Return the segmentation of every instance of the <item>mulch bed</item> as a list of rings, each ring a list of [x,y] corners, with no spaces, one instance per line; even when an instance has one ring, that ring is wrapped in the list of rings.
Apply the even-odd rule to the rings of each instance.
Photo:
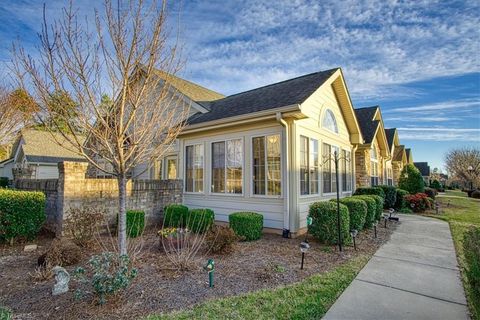
[[[203,301],[241,294],[262,289],[271,288],[297,282],[311,275],[327,271],[359,255],[372,255],[389,237],[397,224],[391,221],[386,230],[382,225],[377,228],[378,238],[374,238],[373,230],[363,231],[357,237],[357,252],[350,245],[340,254],[337,247],[322,245],[309,237],[311,248],[306,256],[304,270],[300,270],[301,255],[299,245],[303,238],[291,239],[284,239],[280,235],[266,234],[259,241],[238,243],[234,252],[224,255],[200,252],[190,270],[181,272],[175,271],[166,256],[160,249],[159,241],[152,229],[143,238],[144,243],[139,257],[135,263],[139,271],[138,276],[130,287],[123,295],[110,300],[106,305],[98,306],[92,297],[77,301],[74,296],[76,285],[74,281],[70,281],[70,292],[59,296],[51,296],[54,279],[37,282],[29,274],[33,273],[38,257],[53,239],[43,235],[35,242],[41,247],[35,252],[23,252],[23,245],[0,245],[0,304],[13,310],[14,319],[133,319],[153,313],[159,313],[188,308]],[[203,267],[209,258],[215,259],[215,288],[208,288],[208,276]],[[85,250],[84,264],[91,255],[97,250]],[[77,266],[69,266],[66,270],[73,271]]]

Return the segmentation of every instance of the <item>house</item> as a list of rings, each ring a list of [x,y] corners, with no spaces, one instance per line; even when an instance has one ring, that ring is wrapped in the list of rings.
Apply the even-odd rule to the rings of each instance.
[[[407,159],[406,155],[405,146],[400,144],[398,133],[398,129],[394,128],[386,129],[385,128],[385,132],[390,152],[390,157],[391,159],[386,162],[387,172],[387,185],[394,186],[398,186],[400,175],[403,168],[407,163]]]
[[[399,145],[395,147],[395,149],[394,154],[392,160],[392,166],[393,174],[394,186],[398,186],[400,178],[401,173],[406,164],[408,164],[406,150],[404,145]]]
[[[405,151],[406,151],[407,163],[410,164],[414,164],[412,151],[411,150],[410,148],[406,148]]]
[[[9,158],[0,163],[0,176],[14,179],[14,171],[23,178],[42,179],[53,179],[58,178],[58,163],[64,161],[86,161],[72,151],[60,146],[58,143],[62,144],[66,146],[66,141],[60,133],[51,133],[47,131],[31,129],[22,130],[12,146],[12,152]]]
[[[186,97],[192,101],[192,111],[186,126],[179,136],[177,144],[156,171],[161,177],[169,177],[170,171],[169,159],[174,163],[176,176],[184,181],[183,203],[191,208],[212,208],[218,221],[228,221],[229,214],[238,211],[255,211],[264,215],[264,227],[298,233],[305,229],[309,206],[312,202],[334,198],[338,187],[342,197],[352,194],[355,183],[354,171],[355,163],[354,153],[357,147],[364,142],[341,69],[337,68],[310,74],[225,97],[180,79],[177,84]],[[340,156],[338,182],[335,174],[333,157],[335,152]]]
[[[356,187],[367,187],[384,184],[388,184],[387,173],[387,162],[391,157],[381,113],[379,106],[355,109],[355,113],[360,126],[364,142],[357,147],[355,154],[355,163]]]
[[[419,170],[421,174],[424,181],[425,185],[430,185],[430,167],[428,164],[428,162],[414,162],[415,167]]]

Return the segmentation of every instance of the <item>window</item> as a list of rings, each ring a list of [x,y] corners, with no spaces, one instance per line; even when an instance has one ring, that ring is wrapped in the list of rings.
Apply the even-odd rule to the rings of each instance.
[[[203,192],[203,178],[204,152],[204,148],[202,144],[186,146],[186,155],[185,157],[186,161],[185,168],[186,166],[185,175],[185,192]]]
[[[388,168],[387,171],[387,185],[389,186],[393,186],[393,172],[392,168]]]
[[[318,194],[318,167],[319,163],[318,154],[318,140],[308,138],[301,135],[300,140],[300,153],[301,157],[300,166],[300,189],[302,195],[313,194]]]
[[[375,186],[378,185],[378,158],[377,151],[375,146],[374,145],[370,151],[371,169],[371,174],[370,172],[371,178],[371,186]]]
[[[167,158],[167,178],[170,179],[177,179],[177,158],[175,157],[173,158]]]
[[[155,160],[152,167],[150,169],[150,179],[162,179],[162,167],[163,161],[161,160]]]
[[[341,161],[342,165],[341,169],[342,171],[342,191],[345,192],[352,191],[352,167],[351,156],[351,152],[346,150],[342,150],[342,157]]]
[[[323,169],[323,193],[329,193],[336,192],[337,188],[337,184],[335,171],[334,152],[339,152],[338,148],[325,143],[323,145],[323,164],[324,162]]]
[[[324,115],[322,122],[322,127],[327,129],[333,132],[338,133],[338,128],[335,116],[331,110],[327,109]]]
[[[241,139],[237,139],[233,140],[230,140],[212,143],[212,193],[224,193],[241,194],[242,192],[243,170],[243,145]]]
[[[253,193],[256,195],[281,195],[281,146],[280,135],[268,135],[270,136],[255,137],[252,139],[253,159]]]

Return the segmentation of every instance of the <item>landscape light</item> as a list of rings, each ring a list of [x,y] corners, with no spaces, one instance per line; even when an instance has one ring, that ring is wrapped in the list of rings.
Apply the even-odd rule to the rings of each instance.
[[[356,243],[356,237],[358,233],[359,232],[355,229],[354,229],[350,231],[350,233],[353,239],[354,248],[355,252],[357,250]]]
[[[310,246],[307,240],[300,244],[300,249],[302,254],[301,265],[301,270],[303,270],[304,264],[305,253],[309,251]]]

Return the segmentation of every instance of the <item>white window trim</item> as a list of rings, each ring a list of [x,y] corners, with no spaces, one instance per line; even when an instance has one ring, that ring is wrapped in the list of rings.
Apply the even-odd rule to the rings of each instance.
[[[331,109],[327,107],[323,113],[321,120],[320,126],[321,128],[326,130],[337,135],[339,135],[339,131],[337,119],[336,119],[335,115]],[[325,118],[328,113],[331,113],[332,117],[333,117],[336,129],[336,131],[332,130],[329,128],[323,125]]]
[[[251,166],[250,179],[250,197],[255,198],[279,199],[283,199],[284,188],[284,168],[283,145],[283,136],[281,132],[273,132],[269,133],[265,133],[250,136],[250,159],[251,163],[250,168]],[[254,174],[253,157],[253,138],[263,137],[265,138],[273,135],[279,135],[280,139],[280,169],[281,177],[280,181],[281,181],[280,195],[268,195],[266,194],[262,195],[254,193],[254,185],[253,178]],[[268,165],[267,158],[267,154],[265,151],[265,172],[267,172]],[[265,188],[267,188],[267,179],[265,181]],[[267,189],[265,190],[267,193]]]
[[[243,137],[239,137],[237,138],[221,139],[217,140],[213,140],[209,142],[210,149],[210,153],[209,180],[209,194],[216,196],[225,196],[244,197],[245,195],[245,141]],[[242,160],[242,193],[212,192],[212,184],[213,172],[212,168],[213,162],[213,149],[212,147],[214,143],[225,142],[225,147],[227,141],[231,141],[234,140],[241,140],[243,153]],[[226,169],[226,151],[225,153],[225,171]],[[226,170],[225,172],[225,187],[226,185]]]
[[[307,170],[308,172],[308,176],[310,177],[310,169],[314,167],[310,165],[310,143],[312,139],[317,141],[318,146],[317,144],[318,149],[317,154],[319,160],[319,164],[317,170],[317,193],[310,193],[310,183],[311,183],[310,179],[308,181],[308,185],[309,193],[307,194],[301,194],[301,185],[300,176],[299,174],[298,183],[299,181],[298,191],[299,197],[305,199],[317,197],[321,195],[321,191],[320,189],[321,185],[320,180],[321,182],[320,176],[322,176],[322,167],[320,163],[321,161],[321,144],[320,139],[312,138],[305,135],[300,135],[300,140],[302,137],[307,139],[308,143],[307,142],[308,151],[307,156],[308,154],[308,166]],[[299,151],[300,153],[300,149],[299,147]]]
[[[353,191],[353,178],[354,174],[353,167],[352,155],[352,151],[344,148],[340,150],[351,153],[350,154],[350,163],[349,161],[351,173],[350,184],[351,182],[350,188],[352,189],[345,191],[343,191],[343,176],[342,179],[342,188],[341,193],[342,195],[347,194],[351,194]]]
[[[183,165],[184,165],[183,171],[184,183],[184,194],[191,195],[205,195],[205,175],[206,177],[205,170],[206,172],[205,166],[206,162],[205,153],[205,143],[203,142],[192,143],[194,142],[187,144],[184,145],[184,161]],[[187,161],[186,152],[187,147],[191,146],[195,146],[196,145],[202,145],[203,147],[203,190],[202,192],[186,191],[186,180],[187,170],[186,165]]]

